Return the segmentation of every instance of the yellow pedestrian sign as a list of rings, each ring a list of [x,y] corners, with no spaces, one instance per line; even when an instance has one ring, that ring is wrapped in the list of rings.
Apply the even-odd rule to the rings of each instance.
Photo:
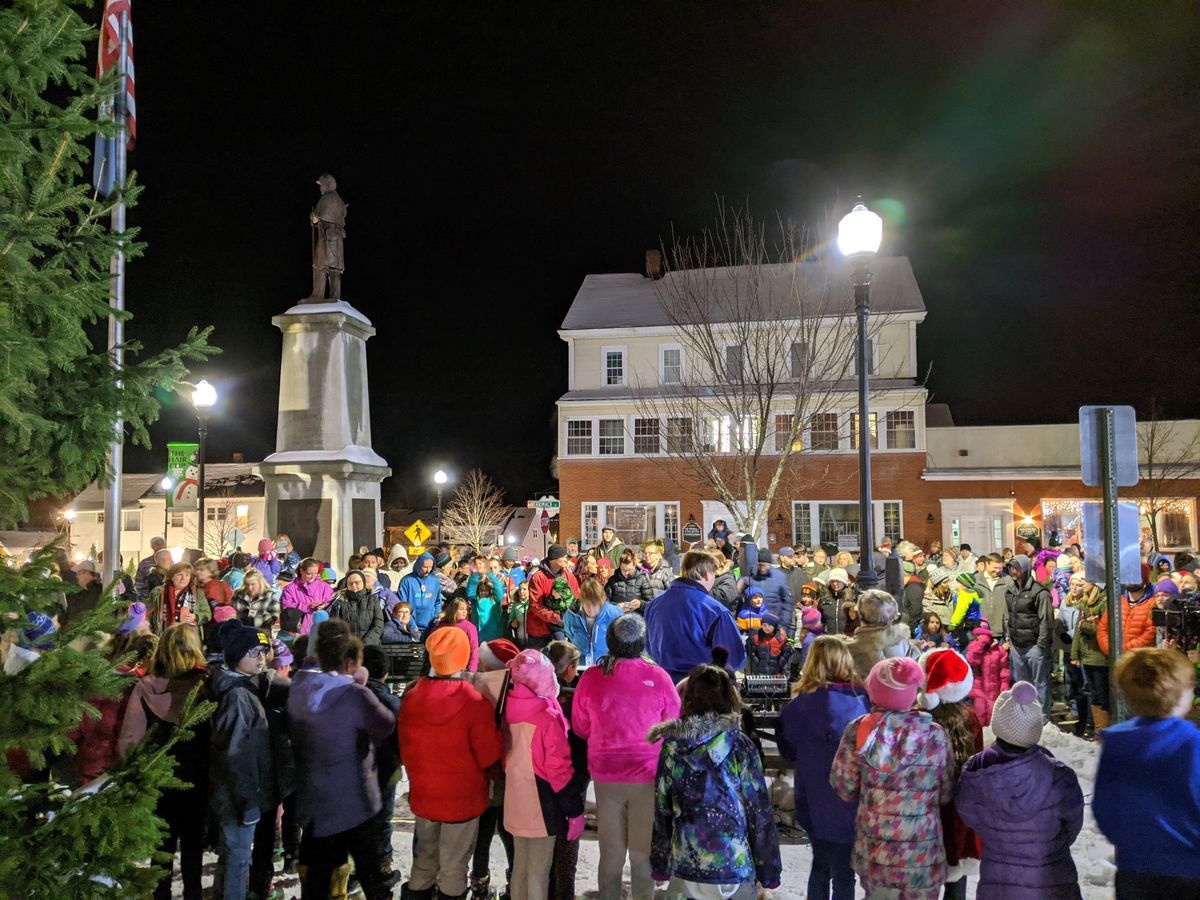
[[[419,519],[414,521],[404,532],[412,545],[418,546],[422,545],[432,536],[432,532],[424,522]]]

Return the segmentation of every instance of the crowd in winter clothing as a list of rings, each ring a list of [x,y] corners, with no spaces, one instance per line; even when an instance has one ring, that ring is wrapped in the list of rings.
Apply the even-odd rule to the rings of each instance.
[[[1200,830],[1200,738],[1188,722],[1195,680],[1185,634],[1154,625],[1148,610],[1176,604],[1188,562],[1122,594],[1124,659],[1108,670],[1109,605],[1074,551],[975,558],[966,547],[942,554],[899,542],[902,578],[895,593],[857,586],[854,558],[786,546],[775,554],[724,528],[681,556],[666,542],[626,543],[606,527],[597,546],[581,554],[577,540],[549,547],[544,560],[518,559],[511,548],[480,555],[441,545],[406,566],[377,550],[360,553],[339,579],[328,563],[295,554],[285,536],[224,560],[142,561],[130,589],[134,596],[110,654],[128,685],[76,733],[80,780],[99,779],[125,748],[173,728],[193,691],[217,704],[214,716],[172,751],[186,786],[164,792],[156,810],[167,826],[162,851],[179,855],[184,897],[200,897],[200,854],[213,842],[219,855],[218,885],[225,899],[270,896],[278,841],[285,870],[302,869],[304,898],[339,895],[352,868],[367,897],[449,898],[490,896],[490,842],[501,835],[510,898],[573,898],[585,793],[594,785],[600,861],[596,887],[603,898],[619,898],[627,863],[634,898],[650,898],[657,880],[675,897],[750,897],[781,882],[779,844],[759,747],[740,696],[737,673],[785,676],[794,685],[775,732],[780,752],[795,768],[795,818],[814,848],[808,896],[852,897],[858,881],[869,896],[962,897],[972,876],[978,897],[1079,897],[1071,846],[1081,826],[1084,800],[1074,773],[1039,745],[1055,663],[1070,681],[1081,734],[1104,730],[1094,806],[1097,822],[1117,848],[1119,898],[1200,887],[1192,846]],[[402,772],[415,821],[412,871],[392,872],[392,813]],[[3,664],[30,665],[53,647],[54,621],[32,618]],[[424,674],[393,692],[387,646],[422,645]],[[1106,729],[1110,690],[1118,690],[1135,718]],[[996,743],[984,747],[982,726],[990,724]],[[155,896],[171,895],[167,876]]]

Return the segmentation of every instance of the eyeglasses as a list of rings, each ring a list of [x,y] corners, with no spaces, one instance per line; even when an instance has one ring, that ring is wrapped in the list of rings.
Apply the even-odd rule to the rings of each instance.
[[[247,652],[246,656],[257,657],[262,657],[268,654],[270,648],[265,646],[260,645],[252,648]]]

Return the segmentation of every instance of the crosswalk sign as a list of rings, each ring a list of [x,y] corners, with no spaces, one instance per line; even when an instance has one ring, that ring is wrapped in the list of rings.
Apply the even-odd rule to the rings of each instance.
[[[407,537],[412,545],[418,546],[422,545],[432,536],[432,532],[424,522],[417,518],[404,532],[405,536]]]

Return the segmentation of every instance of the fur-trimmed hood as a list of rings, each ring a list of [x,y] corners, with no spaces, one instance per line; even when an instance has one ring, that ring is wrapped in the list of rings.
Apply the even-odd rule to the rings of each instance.
[[[741,723],[739,714],[720,715],[712,712],[668,720],[652,726],[646,738],[652,743],[662,739],[677,744],[676,755],[681,758],[694,757],[694,765],[702,766],[706,763],[701,757],[706,757],[715,765],[721,765],[732,750],[735,737],[740,733]]]
[[[866,624],[860,625],[847,643],[860,677],[865,678],[874,663],[887,656],[916,656],[911,640],[911,632],[907,625],[898,622],[886,626]]]

